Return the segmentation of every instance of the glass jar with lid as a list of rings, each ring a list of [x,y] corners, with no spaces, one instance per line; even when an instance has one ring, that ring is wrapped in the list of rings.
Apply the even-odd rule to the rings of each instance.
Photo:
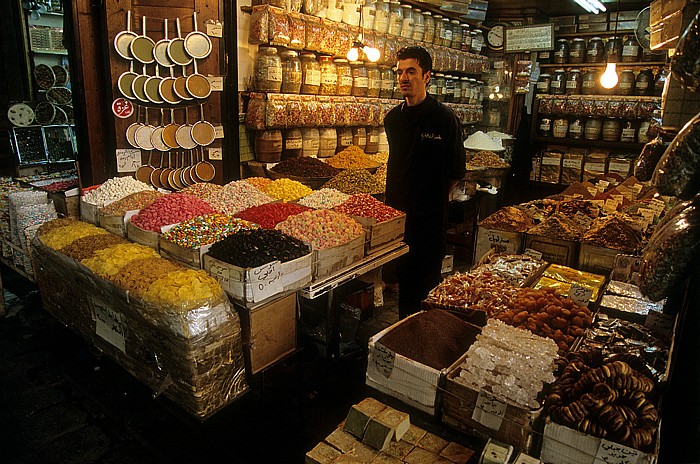
[[[624,42],[622,48],[622,55],[621,62],[639,62],[640,48],[639,44],[634,36],[629,36]]]
[[[352,135],[352,144],[360,148],[365,152],[367,141],[367,135],[365,127],[354,127],[351,129]]]
[[[471,52],[476,54],[480,54],[482,50],[484,42],[484,38],[483,33],[481,29],[475,29],[473,32],[476,34],[472,38],[471,48]]]
[[[412,6],[408,5],[401,5],[402,11],[402,22],[401,27],[400,36],[406,38],[412,38],[414,25]]]
[[[442,18],[443,26],[441,40],[442,38],[441,45],[445,47],[450,47],[452,42],[453,30],[452,24],[450,23],[450,19],[446,17]]]
[[[635,94],[645,96],[652,96],[654,93],[654,76],[652,70],[647,68],[648,69],[642,69],[638,74],[636,78],[635,87]]]
[[[586,73],[583,75],[582,84],[582,88],[581,93],[584,95],[595,95],[599,93],[599,83],[601,75],[601,70],[588,69]]]
[[[554,49],[553,57],[552,62],[555,64],[566,64],[568,59],[569,53],[569,41],[565,38],[561,38],[556,41]]]
[[[538,54],[537,61],[541,64],[547,64],[551,63],[552,52],[549,50],[545,50],[543,51],[539,51]]]
[[[395,79],[394,74],[391,68],[387,66],[379,66],[380,76],[381,74],[380,98],[391,98],[393,93]]]
[[[550,89],[552,78],[551,74],[545,73],[540,74],[536,87],[538,93],[543,94],[550,94]]]
[[[599,140],[601,135],[603,121],[599,118],[589,118],[586,122],[584,129],[584,138],[587,140]]]
[[[592,37],[589,41],[587,45],[586,52],[586,63],[600,63],[605,61],[605,46],[603,41],[601,37]]]
[[[427,92],[429,94],[437,99],[437,94],[438,90],[437,79],[435,75],[433,75],[428,85]],[[395,88],[395,92],[398,88],[399,90],[398,84]]]
[[[324,55],[319,57],[321,75],[320,80],[319,95],[336,95],[338,92],[338,77],[336,65],[333,61],[331,56]]]
[[[584,125],[581,118],[577,117],[574,117],[569,124],[569,137],[573,139],[582,139],[584,130]]]
[[[552,136],[555,138],[566,138],[568,133],[569,125],[568,119],[563,117],[554,119],[552,126]]]
[[[582,91],[582,80],[581,71],[578,69],[571,69],[567,75],[566,88],[566,95],[580,95]]]
[[[298,57],[298,52],[291,50],[287,50],[280,53],[282,69],[282,81],[280,91],[283,93],[290,93],[299,94],[302,80],[301,62]]]
[[[448,102],[454,102],[454,95],[455,87],[454,76],[447,74],[449,75],[445,75],[445,81],[444,96],[443,101]]]
[[[319,145],[318,158],[324,158],[331,157],[335,155],[337,146],[337,130],[333,127],[321,127],[319,130]]]
[[[632,69],[625,69],[620,72],[619,77],[617,88],[616,95],[627,96],[634,95],[635,87],[636,77]]]
[[[338,58],[333,60],[336,66],[337,76],[337,94],[341,96],[351,96],[353,80],[351,68],[347,59]]]
[[[381,84],[382,83],[380,71],[376,63],[367,63],[366,67],[367,69],[368,83],[368,87],[367,96],[377,98],[380,96]]]
[[[443,19],[444,19],[442,15],[435,15],[434,18],[435,31],[432,43],[435,45],[442,45],[442,41],[444,37],[444,33],[443,29],[444,25]]]
[[[470,26],[467,24],[461,24],[462,34],[462,41],[460,47],[461,51],[469,52],[471,49],[471,43]]]
[[[375,4],[375,16],[373,26],[374,30],[379,33],[387,33],[389,25],[390,5],[388,0],[378,0]]]
[[[319,91],[321,79],[320,63],[316,60],[316,56],[312,53],[302,53],[301,56],[302,78],[302,82],[300,90],[302,94],[307,94],[316,95]]]
[[[276,47],[260,46],[254,64],[254,86],[255,90],[265,92],[280,92],[282,81],[282,63]]]
[[[318,155],[320,144],[320,134],[318,128],[301,128],[302,138],[302,157],[317,157]]]
[[[353,82],[351,95],[354,96],[366,97],[368,92],[368,72],[365,63],[361,61],[357,61],[353,62],[350,62]]]
[[[552,119],[546,116],[541,118],[540,119],[537,131],[538,135],[542,137],[550,137],[552,134]]]
[[[450,46],[454,49],[461,50],[462,38],[462,33],[463,31],[460,22],[455,19],[450,21],[452,28],[452,40]]]
[[[379,131],[377,127],[371,127],[367,129],[367,141],[365,149],[365,153],[370,154],[376,154],[379,150]]]
[[[465,76],[460,78],[461,84],[460,103],[467,104],[469,103],[470,93],[471,91],[469,82],[469,78]]]
[[[556,69],[552,75],[552,79],[550,85],[550,93],[556,95],[562,95],[566,94],[566,73],[564,69]]]
[[[435,21],[430,11],[425,11],[421,13],[424,18],[424,25],[425,29],[424,36],[423,40],[428,44],[432,44],[434,40],[435,32]]]
[[[571,43],[569,47],[568,63],[573,64],[580,64],[584,62],[587,52],[586,43],[585,39],[581,38],[574,38]]]
[[[438,101],[444,101],[445,97],[445,89],[446,81],[444,73],[435,73],[436,90],[435,97]]]
[[[403,8],[401,8],[401,4],[396,0],[392,0],[390,3],[390,10],[388,28],[387,32],[392,35],[398,36],[400,35],[403,19]]]
[[[365,0],[362,9],[361,26],[366,30],[374,30],[374,22],[376,18],[376,1],[372,0]]]
[[[413,17],[413,32],[412,39],[419,42],[424,40],[425,30],[425,18],[422,13],[420,9],[416,8],[412,9]]]
[[[621,132],[622,128],[622,121],[615,119],[607,119],[603,122],[602,129],[602,140],[608,142],[616,142],[620,141]]]
[[[358,0],[344,0],[342,6],[342,22],[351,26],[356,26],[356,27],[360,25],[362,2]]]
[[[479,101],[479,96],[478,85],[477,80],[473,78],[469,78],[469,104],[477,104]]]
[[[453,76],[454,83],[454,87],[453,91],[452,100],[455,103],[459,103],[461,102],[462,90],[462,82],[459,76]]]

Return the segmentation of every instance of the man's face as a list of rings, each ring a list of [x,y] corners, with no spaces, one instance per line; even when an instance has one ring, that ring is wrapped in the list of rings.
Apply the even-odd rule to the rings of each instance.
[[[430,71],[424,72],[415,58],[404,59],[399,60],[397,66],[397,77],[401,92],[404,98],[424,97],[426,93],[426,86],[430,79]]]

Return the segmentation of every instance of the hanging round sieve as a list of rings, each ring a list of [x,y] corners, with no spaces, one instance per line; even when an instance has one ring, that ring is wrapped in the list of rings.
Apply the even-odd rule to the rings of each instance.
[[[194,10],[193,15],[194,30],[187,35],[184,40],[184,47],[187,53],[194,59],[202,59],[207,57],[211,53],[212,45],[210,38],[205,33],[198,30],[197,21],[197,14]]]
[[[165,128],[164,123],[164,118],[163,109],[160,109],[161,115],[160,121],[160,125],[155,128],[151,136],[151,142],[156,150],[163,151],[169,151],[170,147],[164,142],[163,137],[163,132]]]
[[[131,61],[129,71],[126,71],[120,75],[117,82],[117,86],[120,92],[125,98],[130,99],[134,99],[136,98],[133,92],[132,87],[133,81],[140,75],[134,72],[134,66],[133,61]]]
[[[194,74],[189,75],[186,80],[186,89],[189,93],[189,94],[198,99],[206,99],[211,93],[211,84],[206,77],[198,72],[197,61],[196,59],[193,60],[194,66]]]
[[[163,141],[169,148],[174,149],[181,148],[178,144],[176,138],[176,133],[179,125],[174,122],[174,110],[170,108],[170,123],[164,127],[162,135]]]
[[[131,53],[136,60],[144,64],[149,64],[155,62],[154,53],[155,42],[151,38],[147,36],[146,25],[146,16],[142,16],[142,34],[133,39],[129,46]]]
[[[149,77],[146,71],[146,66],[144,63],[143,68],[143,74],[139,74],[133,81],[131,87],[132,92],[136,99],[144,103],[149,103],[150,101],[147,97],[145,93],[145,84]]]
[[[158,189],[162,189],[163,185],[160,182],[160,174],[163,170],[163,161],[165,153],[161,152],[160,155],[160,162],[158,168],[154,169],[150,176],[150,184]]]
[[[215,139],[215,129],[212,124],[204,119],[203,104],[200,104],[200,120],[193,125],[191,131],[192,137],[197,144],[201,146],[206,146],[211,144]]]
[[[131,146],[135,148],[139,148],[140,147],[136,144],[135,135],[136,130],[143,125],[140,121],[141,115],[141,106],[137,104],[137,120],[133,123],[128,126],[126,130],[125,135],[127,141]]]
[[[184,39],[181,34],[180,20],[176,17],[177,38],[172,39],[168,45],[168,55],[171,61],[172,61],[176,64],[183,66],[188,65],[192,61],[192,57],[186,52],[184,44]]]
[[[149,124],[148,119],[148,108],[145,108],[146,115],[145,118],[145,124],[135,130],[134,138],[138,147],[144,150],[153,150],[154,147],[151,141],[151,137],[155,128],[155,127]]]
[[[173,104],[179,104],[182,100],[174,93],[174,86],[176,79],[173,75],[173,67],[168,67],[170,75],[171,76],[167,76],[162,79],[159,85],[159,91],[160,95],[166,103]]]
[[[174,92],[180,99],[185,100],[192,100],[193,96],[189,92],[187,88],[187,80],[186,69],[183,65],[182,70],[182,75],[176,78],[173,87]]]
[[[186,119],[185,124],[181,125],[177,130],[175,135],[177,142],[179,146],[185,149],[192,149],[198,146],[192,137],[192,133],[191,132],[192,126],[189,122],[188,113],[187,108],[185,108]]]
[[[119,55],[123,58],[128,60],[132,60],[133,58],[130,47],[131,43],[138,35],[131,30],[131,10],[127,10],[127,30],[119,32],[114,39],[114,45],[115,49]]]
[[[152,151],[149,151],[149,155],[147,164],[142,166],[138,167],[134,175],[135,179],[145,183],[150,183],[150,174],[156,169],[152,165]]]
[[[160,84],[162,80],[159,73],[159,66],[157,63],[155,66],[155,75],[150,77],[145,81],[144,86],[144,92],[146,96],[149,101],[155,104],[160,104],[164,102],[164,101],[159,92]]]
[[[156,62],[162,66],[167,67],[172,67],[174,64],[170,58],[168,54],[168,46],[170,42],[168,35],[168,20],[167,17],[164,21],[164,38],[155,43],[153,54]]]

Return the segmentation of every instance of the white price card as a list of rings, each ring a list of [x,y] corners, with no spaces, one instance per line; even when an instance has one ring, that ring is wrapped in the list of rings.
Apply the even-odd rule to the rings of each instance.
[[[373,369],[377,371],[385,377],[389,378],[394,368],[395,352],[378,342],[376,342],[370,351],[369,364]]]
[[[229,285],[230,275],[228,267],[224,266],[213,260],[208,260],[208,267],[207,271],[220,283],[224,290],[229,290]]]
[[[207,151],[209,160],[222,160],[222,148],[208,148]]]
[[[645,326],[653,333],[666,336],[670,335],[675,322],[675,315],[665,314],[654,310],[650,310],[645,320]]]
[[[596,454],[594,464],[638,464],[642,452],[638,450],[622,445],[603,439],[602,439]]]
[[[587,189],[591,195],[595,197],[598,193],[599,193],[597,188],[593,187],[587,187]]]
[[[279,266],[280,262],[276,261],[253,269],[246,272],[248,276],[246,280],[250,282],[252,290],[253,302],[259,302],[264,300],[283,291],[283,286]]]
[[[502,235],[499,231],[487,231],[486,234],[488,242],[493,245],[507,245],[511,243],[510,238]]]
[[[211,87],[211,91],[223,91],[224,85],[224,80],[223,76],[207,76],[207,79],[210,83]]]
[[[577,284],[572,284],[568,294],[568,297],[580,306],[587,307],[591,298],[593,294],[593,289],[588,288],[581,286]]]
[[[134,172],[142,165],[141,156],[141,151],[138,149],[117,149],[116,152],[117,168],[117,172]]]
[[[224,127],[220,125],[218,126],[214,126],[215,132],[215,138],[224,138]]]
[[[130,218],[139,213],[140,210],[130,210],[126,212],[124,216],[124,224],[126,227],[127,222],[131,219]]]
[[[506,412],[506,403],[496,397],[492,394],[482,389],[479,393],[477,401],[471,419],[493,430],[499,430]]]
[[[215,22],[206,24],[206,34],[211,37],[222,38],[223,36],[223,23],[217,21]]]
[[[91,301],[95,316],[96,326],[96,334],[121,351],[125,353],[125,322],[122,314],[99,301],[93,300]]]
[[[537,260],[541,260],[543,255],[540,251],[529,248],[526,248],[523,254],[531,257]]]
[[[542,461],[538,459],[528,455],[522,452],[520,452],[513,463],[514,464],[540,464],[543,462]]]

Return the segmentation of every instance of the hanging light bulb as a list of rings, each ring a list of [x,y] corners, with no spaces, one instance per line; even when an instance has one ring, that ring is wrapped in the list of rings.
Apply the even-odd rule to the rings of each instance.
[[[348,60],[349,61],[354,62],[352,61],[357,61],[359,58],[359,49],[357,45],[358,44],[354,44],[352,48],[348,51],[346,56]]]
[[[365,45],[362,49],[362,50],[365,54],[370,62],[376,62],[379,60],[380,56],[380,52],[377,48],[371,47]]]
[[[600,82],[603,88],[608,89],[615,87],[618,83],[618,76],[616,70],[616,63],[612,62],[608,62],[605,71],[600,78]]]

